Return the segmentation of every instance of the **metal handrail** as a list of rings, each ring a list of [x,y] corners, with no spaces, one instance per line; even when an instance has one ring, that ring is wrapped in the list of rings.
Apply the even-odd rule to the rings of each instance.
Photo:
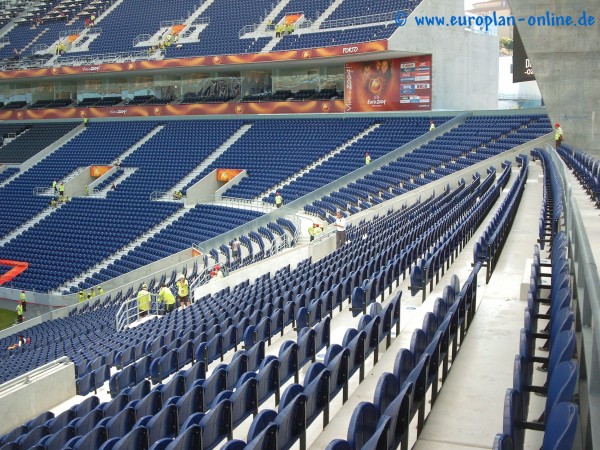
[[[579,383],[580,411],[581,417],[588,417],[586,423],[582,423],[582,447],[587,449],[600,448],[600,428],[594,425],[600,422],[600,377],[597,372],[600,365],[600,278],[595,260],[581,213],[572,193],[572,187],[567,176],[565,164],[551,146],[546,145],[549,154],[557,168],[563,187],[563,205],[565,205],[565,226],[568,238],[569,255],[573,262],[573,267],[576,287],[573,293],[578,305],[574,309],[577,314],[576,323],[580,323],[581,343],[580,353],[585,363],[586,374],[581,374],[581,379],[587,379],[586,383]]]
[[[185,21],[184,19],[176,19],[172,20],[165,20],[160,22],[160,28],[164,28],[171,27],[177,25],[183,25]]]
[[[192,25],[210,24],[210,17],[198,17],[200,18],[196,18],[192,23]]]
[[[39,186],[41,187],[34,187],[33,191],[33,195],[43,195],[49,190],[53,188],[49,187],[43,187]]]
[[[140,312],[138,306],[137,292],[134,296],[124,301],[120,306],[115,316],[117,333],[123,330],[128,326],[140,319]],[[153,315],[159,315],[162,311],[162,306],[160,302],[158,302],[158,297],[156,294],[150,293],[151,301],[151,306],[148,314]]]
[[[78,29],[64,30],[59,33],[59,38],[62,39],[72,35],[78,35],[82,33],[82,32],[86,30],[86,28],[80,28]]]
[[[133,45],[134,47],[139,43],[144,41],[148,41],[152,36],[149,34],[141,34],[135,37],[133,41]]]
[[[320,26],[320,29],[338,28],[358,25],[394,21],[400,11],[404,12],[408,16],[411,12],[411,10],[406,9],[402,10],[365,16],[359,16],[350,18],[338,19],[323,22]]]

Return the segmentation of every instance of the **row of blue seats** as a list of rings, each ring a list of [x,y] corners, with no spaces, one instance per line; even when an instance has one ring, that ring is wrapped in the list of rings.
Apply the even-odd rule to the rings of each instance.
[[[528,173],[528,158],[522,154],[518,159],[521,169],[519,173],[517,182],[512,186],[508,194],[479,239],[476,243],[473,250],[473,256],[474,262],[478,261],[486,266],[486,282],[488,282],[494,270],[505,242],[508,236],[522,196],[526,182]],[[508,177],[505,177],[504,185],[508,181]]]
[[[503,432],[495,437],[494,450],[520,450],[524,448],[525,429],[544,431],[542,449],[572,449],[576,438],[577,423],[579,419],[578,409],[574,396],[578,379],[578,364],[573,361],[576,343],[573,313],[571,309],[571,286],[566,234],[561,231],[553,239],[550,263],[542,262],[539,249],[536,245],[532,264],[527,308],[525,310],[525,327],[521,330],[519,354],[515,356],[513,380],[513,387],[507,390],[504,405]],[[530,407],[529,399],[530,391],[547,397],[541,417],[533,422],[527,421],[529,415],[534,414]],[[534,386],[532,380],[534,363],[542,363],[542,368],[547,374],[545,386]],[[548,358],[536,356],[536,342],[540,338],[547,342],[539,348],[548,352]],[[549,310],[544,313],[540,312],[541,305],[549,305]],[[545,328],[539,322],[545,320],[549,321]],[[552,273],[544,272],[544,267],[549,267]]]
[[[417,439],[423,429],[425,418],[425,409],[428,402],[434,407],[440,387],[439,382],[445,383],[450,367],[450,361],[454,361],[472,322],[476,309],[477,287],[477,274],[481,266],[478,262],[461,289],[458,277],[453,274],[450,284],[444,288],[443,298],[437,298],[432,311],[425,314],[422,329],[414,329],[409,349],[401,349],[396,356],[392,373],[385,373],[380,377],[375,390],[373,403],[365,401],[359,403],[351,417],[346,440],[336,439],[327,446],[327,450],[394,449],[400,447],[407,450],[409,439],[409,424],[417,416]]]
[[[592,156],[583,152],[579,151],[568,145],[562,144],[557,150],[558,154],[572,171],[597,207],[600,207],[600,161]]]
[[[502,182],[510,172],[510,163],[505,168],[503,175],[497,184],[493,185],[495,177],[495,170],[491,170],[488,176],[471,197],[464,200],[470,208],[466,215],[462,214],[457,222],[449,222],[448,219],[456,219],[451,215],[441,224],[442,230],[447,230],[442,240],[438,241],[416,265],[412,268],[410,276],[411,284],[410,289],[413,296],[422,291],[423,302],[426,297],[427,284],[433,290],[434,279],[439,282],[440,274],[444,275],[444,269],[463,242],[469,239],[487,215],[498,198],[503,187]]]
[[[412,182],[422,183],[428,180],[419,177],[426,171],[432,168],[432,159],[421,158],[421,153],[426,151],[429,156],[429,151],[434,148],[438,150],[438,156],[441,156],[437,145],[438,141],[446,141],[456,133],[468,132],[472,135],[479,130],[485,129],[496,130],[497,122],[503,123],[507,132],[516,129],[510,127],[520,127],[539,120],[537,116],[514,118],[509,117],[497,118],[493,121],[479,121],[477,117],[470,117],[461,125],[440,137],[377,171],[377,175],[371,174],[364,177],[363,182],[370,182],[373,186],[371,200],[376,199],[380,194],[390,190],[401,183],[406,184],[403,188],[407,187],[409,183],[402,183],[409,177]],[[484,147],[484,153],[467,153],[464,159],[455,160],[456,155],[452,149],[445,158],[437,159],[438,166],[445,165],[445,169],[453,168],[459,170],[498,153],[498,150],[489,150]],[[344,206],[344,202],[329,202],[322,198],[320,204],[313,202],[313,208],[308,207],[307,212],[316,214],[330,222],[334,220],[333,216],[327,216],[327,209],[333,214],[337,210],[356,212],[356,206]],[[478,145],[474,146],[475,149],[485,144],[489,145],[502,145],[504,150],[511,148],[514,144],[502,143],[503,138],[494,143],[490,143],[491,139],[480,136]],[[412,160],[425,163],[425,167],[418,168],[418,164],[408,170],[406,162]],[[392,177],[387,181],[377,182],[382,175]],[[406,174],[405,179],[401,177]]]

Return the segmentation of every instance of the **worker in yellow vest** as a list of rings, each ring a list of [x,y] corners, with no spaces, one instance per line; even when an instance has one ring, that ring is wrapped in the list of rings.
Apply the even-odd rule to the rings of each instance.
[[[555,123],[555,148],[558,149],[562,143],[563,139],[563,131],[559,123]]]
[[[83,303],[85,300],[85,295],[83,291],[84,290],[80,290],[78,294],[78,301],[79,303]]]
[[[20,294],[20,300],[23,310],[23,312],[26,312],[27,302],[26,298],[26,294],[24,290],[22,290]]]
[[[165,313],[170,313],[174,308],[176,299],[172,292],[166,285],[167,284],[163,282],[160,290],[158,294],[158,303],[165,303]]]
[[[178,278],[177,284],[178,294],[178,298],[181,306],[185,308],[185,307],[190,305],[189,294],[189,285],[187,280],[182,273]]]
[[[279,192],[277,192],[275,196],[275,205],[278,209],[279,208],[283,205],[283,198]]]
[[[23,321],[23,308],[20,302],[17,305],[16,309],[17,317],[17,321],[18,323],[22,323]]]
[[[150,309],[151,301],[151,297],[146,284],[143,284],[141,289],[138,293],[137,297],[139,313],[139,317],[143,317],[147,316]]]

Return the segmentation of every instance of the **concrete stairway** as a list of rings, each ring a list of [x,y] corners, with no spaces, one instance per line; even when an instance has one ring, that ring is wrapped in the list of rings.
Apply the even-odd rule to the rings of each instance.
[[[260,200],[264,197],[276,192],[284,186],[289,184],[315,168],[318,167],[327,161],[348,148],[373,131],[380,127],[380,124],[374,124],[335,149],[320,159],[306,167],[292,176],[259,195],[256,200]]]
[[[183,178],[160,198],[161,201],[173,201],[173,193],[182,189],[191,181],[203,171],[220,156],[227,151],[230,147],[232,145],[252,127],[252,124],[244,124],[212,153],[199,165]]]
[[[82,273],[77,277],[58,287],[54,293],[59,295],[63,290],[67,290],[74,286],[76,287],[81,282],[103,268],[107,267],[118,259],[127,254],[133,249],[142,243],[147,241],[171,224],[178,220],[191,210],[191,208],[182,208],[157,225],[149,230],[141,236],[96,265]]]
[[[3,237],[0,241],[0,247],[4,246],[7,243],[13,239],[19,236],[29,229],[34,226],[45,218],[65,205],[65,203],[61,203],[54,207],[50,206],[46,208],[41,212],[26,222],[22,224]]]

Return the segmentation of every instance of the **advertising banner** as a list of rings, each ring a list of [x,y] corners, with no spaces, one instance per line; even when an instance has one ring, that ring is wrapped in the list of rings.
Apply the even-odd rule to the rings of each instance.
[[[361,62],[345,63],[345,112],[365,112],[431,110],[432,75],[431,60],[431,55],[425,55],[396,59],[385,59]]]
[[[216,176],[218,181],[223,182],[227,182],[231,180],[236,176],[244,170],[236,169],[217,169]]]
[[[111,169],[112,169],[112,166],[107,166],[93,165],[91,166],[90,167],[90,176],[94,178],[99,178]]]
[[[328,100],[324,101],[314,100],[315,101],[291,102],[253,102],[231,103],[177,104],[155,106],[147,105],[100,107],[78,108],[39,109],[25,110],[0,110],[0,120],[33,120],[56,119],[82,119],[85,115],[89,118],[122,117],[178,116],[228,114],[234,115],[251,114],[292,114],[315,113],[343,113],[344,104],[343,100]]]
[[[353,55],[387,50],[387,40],[381,40],[368,42],[319,48],[279,51],[264,53],[253,53],[234,55],[223,55],[141,61],[118,63],[109,63],[93,65],[77,66],[47,67],[9,71],[0,71],[0,80],[19,78],[26,78],[60,76],[134,71],[192,67],[213,67],[218,66],[294,60],[306,60],[331,57]]]
[[[534,72],[529,59],[527,56],[524,46],[519,33],[517,27],[513,27],[513,33],[514,37],[513,44],[513,83],[516,83],[535,80]]]

